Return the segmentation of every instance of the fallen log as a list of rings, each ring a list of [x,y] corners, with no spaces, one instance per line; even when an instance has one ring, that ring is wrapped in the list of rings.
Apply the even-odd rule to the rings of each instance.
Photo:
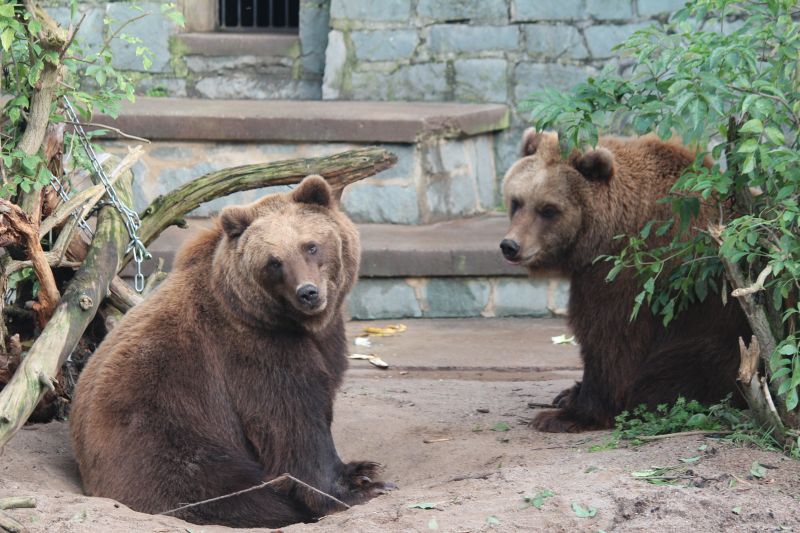
[[[397,161],[397,156],[384,149],[371,147],[352,150],[325,157],[289,160],[270,163],[240,166],[209,173],[189,182],[167,194],[156,198],[141,215],[140,237],[147,246],[169,226],[182,224],[185,215],[205,202],[236,192],[272,186],[297,184],[307,175],[318,174],[324,177],[339,195],[347,185],[378,173],[393,166]]]
[[[12,378],[0,392],[0,450],[25,423],[45,393],[54,388],[53,379],[74,349],[89,324],[94,317],[100,304],[107,295],[111,281],[119,270],[120,261],[125,252],[129,238],[121,216],[112,206],[105,206],[100,210],[94,237],[85,260],[65,291],[48,324],[36,340]],[[131,186],[133,174],[129,170],[118,182],[116,188],[121,199],[129,205],[132,200]]]

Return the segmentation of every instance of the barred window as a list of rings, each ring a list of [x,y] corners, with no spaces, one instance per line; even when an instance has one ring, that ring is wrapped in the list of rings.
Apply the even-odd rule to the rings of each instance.
[[[299,0],[219,0],[219,26],[221,30],[234,31],[293,32],[297,32],[299,24]]]

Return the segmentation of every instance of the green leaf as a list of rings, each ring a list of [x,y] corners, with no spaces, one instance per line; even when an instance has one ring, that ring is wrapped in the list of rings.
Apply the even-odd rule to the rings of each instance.
[[[15,11],[13,3],[7,3],[0,6],[0,16],[12,18],[15,16]]]
[[[500,519],[493,515],[487,517],[486,522],[489,525],[500,525],[501,523]]]
[[[510,430],[511,429],[508,423],[507,423],[503,421],[498,423],[492,428],[491,427],[491,431],[501,432],[505,432]]]
[[[757,461],[752,463],[750,470],[750,474],[755,478],[763,478],[766,474],[766,468],[759,464]]]
[[[533,496],[524,496],[523,498],[527,504],[536,508],[537,509],[541,509],[543,505],[545,499],[555,496],[554,492],[548,489],[544,489]]]
[[[798,353],[798,349],[797,345],[793,344],[789,343],[791,344],[786,344],[781,347],[778,351],[781,355],[793,355],[797,353]]]
[[[572,502],[571,506],[573,511],[577,517],[582,518],[590,518],[596,516],[597,512],[596,508],[589,506],[585,507],[585,508],[576,502]]]
[[[684,463],[692,463],[696,462],[700,460],[702,456],[692,456],[694,457],[684,458],[679,458],[680,461]]]
[[[787,394],[785,399],[786,407],[787,411],[793,411],[797,407],[798,403],[798,388],[794,386]]]
[[[409,509],[423,509],[425,510],[436,509],[437,503],[427,502],[423,502],[414,504],[408,506]]]
[[[762,121],[758,119],[749,119],[739,130],[740,132],[747,133],[753,133],[760,134],[764,129]]]
[[[784,135],[779,129],[772,127],[767,127],[765,130],[766,135],[769,140],[775,144],[779,145],[783,145],[785,141]]]
[[[741,507],[737,506],[732,509],[732,513],[737,514],[735,515],[740,515],[741,513]]]
[[[7,52],[9,51],[13,42],[14,37],[15,33],[13,29],[7,27],[0,35],[0,44],[2,44],[2,48]]]

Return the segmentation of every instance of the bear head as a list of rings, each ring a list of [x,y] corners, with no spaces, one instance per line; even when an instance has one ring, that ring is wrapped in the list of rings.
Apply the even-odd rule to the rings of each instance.
[[[222,299],[234,313],[250,324],[260,327],[289,327],[296,324],[309,331],[323,330],[338,314],[346,296],[357,278],[360,255],[360,243],[356,228],[341,211],[328,183],[320,175],[307,176],[292,192],[272,195],[249,205],[225,207],[218,218],[223,233],[213,259],[216,286],[221,290]]]
[[[523,135],[521,158],[507,171],[503,181],[503,197],[510,219],[510,228],[500,245],[503,256],[510,263],[524,266],[531,270],[546,268],[568,271],[578,258],[574,257],[576,244],[589,221],[587,209],[592,195],[601,194],[600,188],[607,188],[610,180],[614,178],[615,166],[613,153],[603,147],[581,153],[576,150],[566,158],[562,157],[557,133],[551,132],[538,132],[529,128]]]

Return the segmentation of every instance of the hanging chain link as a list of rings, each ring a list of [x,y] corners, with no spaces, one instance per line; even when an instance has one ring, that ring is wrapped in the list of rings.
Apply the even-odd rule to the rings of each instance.
[[[140,293],[144,290],[145,279],[141,269],[143,260],[152,258],[138,235],[138,231],[141,223],[138,214],[123,203],[101,164],[84,130],[72,105],[66,96],[62,96],[67,114],[92,165],[92,169],[105,188],[110,204],[122,215],[130,240],[125,254],[132,253],[136,268],[136,272],[134,284],[136,290]],[[56,188],[63,200],[66,194],[60,184]],[[86,222],[81,220],[79,224],[87,229]]]

